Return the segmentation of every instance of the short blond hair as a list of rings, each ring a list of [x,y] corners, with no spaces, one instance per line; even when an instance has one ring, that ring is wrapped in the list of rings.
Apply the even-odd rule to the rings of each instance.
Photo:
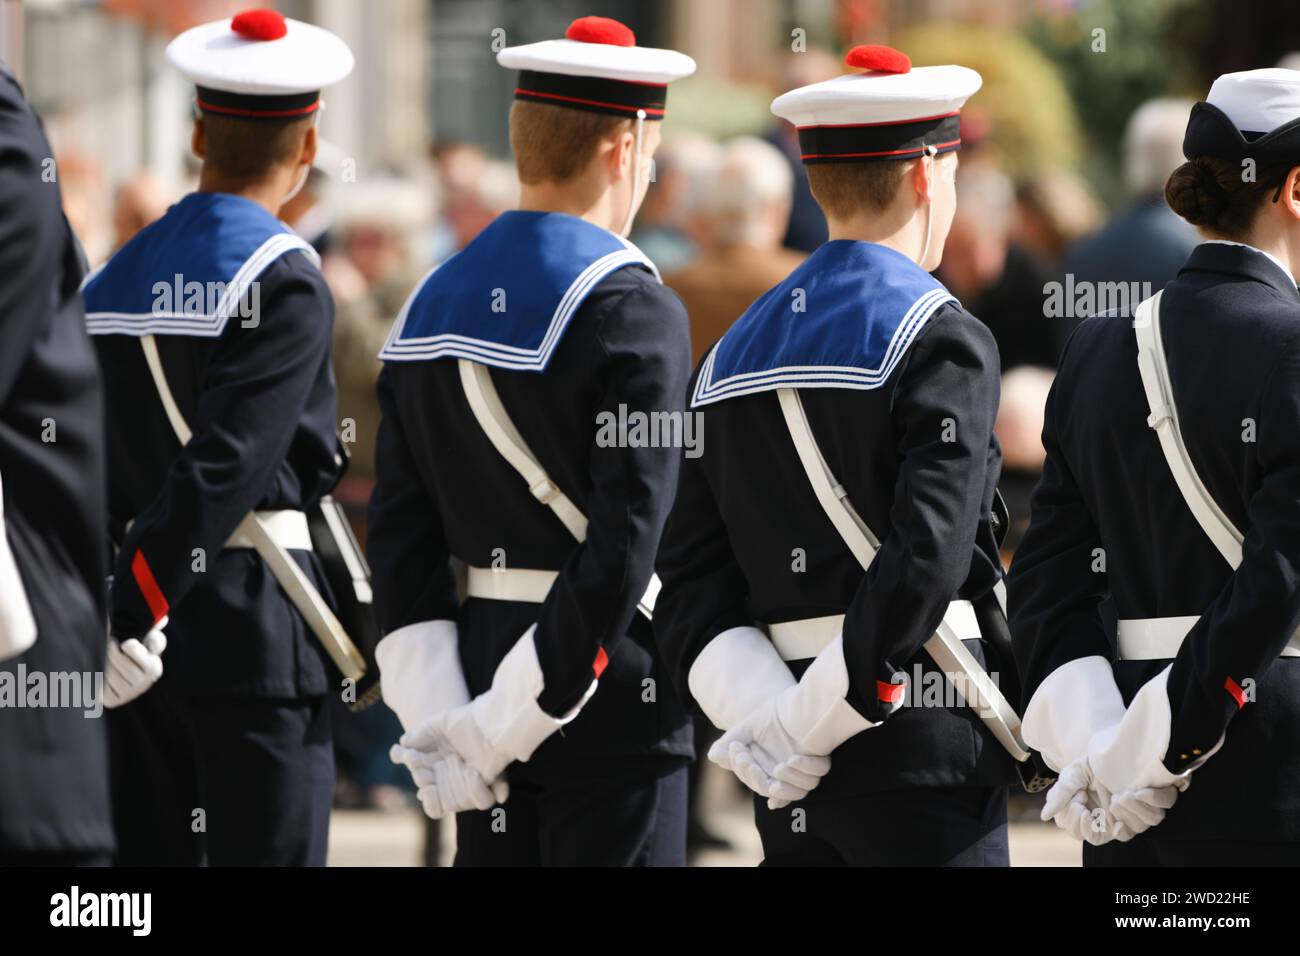
[[[863,213],[881,213],[891,205],[907,171],[915,160],[888,160],[862,163],[850,162],[813,164],[806,167],[812,194],[828,217],[845,220]]]
[[[509,116],[510,141],[514,153],[520,181],[528,186],[546,182],[567,182],[579,174],[592,160],[600,144],[625,130],[631,130],[632,121],[628,118],[533,102],[516,100],[512,106]]]

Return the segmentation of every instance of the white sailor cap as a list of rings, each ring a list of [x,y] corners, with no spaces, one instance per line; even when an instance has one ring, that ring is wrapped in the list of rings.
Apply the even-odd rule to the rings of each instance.
[[[954,65],[912,68],[910,60],[904,53],[886,46],[859,46],[847,53],[846,65],[862,71],[792,90],[772,101],[771,112],[797,126],[804,164],[912,159],[927,153],[938,154],[961,148],[960,109],[983,84],[979,73],[968,68]]]
[[[496,57],[500,66],[521,71],[514,98],[616,116],[634,116],[643,109],[647,120],[661,120],[665,115],[668,83],[695,73],[696,63],[691,57],[673,50],[637,47],[634,32],[620,21],[599,17],[582,17],[570,25],[563,40],[550,40],[501,50]]]
[[[1252,157],[1261,167],[1285,162],[1300,163],[1300,71],[1281,68],[1269,68],[1225,74],[1217,78],[1212,85],[1206,100],[1193,106],[1183,145],[1186,158],[1209,156],[1235,161]]]
[[[197,105],[206,112],[248,118],[288,118],[310,115],[320,108],[320,90],[345,78],[353,70],[354,58],[346,43],[331,32],[316,26],[287,18],[272,9],[252,9],[230,18],[199,25],[177,36],[166,48],[167,59],[197,86]]]

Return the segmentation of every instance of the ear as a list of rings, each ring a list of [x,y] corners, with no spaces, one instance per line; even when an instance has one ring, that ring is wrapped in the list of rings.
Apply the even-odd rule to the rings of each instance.
[[[309,165],[313,164],[317,154],[318,144],[317,128],[315,123],[309,124],[303,140],[302,150],[299,159],[299,165]]]
[[[634,150],[636,146],[635,137],[632,132],[623,130],[612,141],[607,158],[611,180],[616,182],[630,175]]]
[[[1283,186],[1284,205],[1290,215],[1296,219],[1300,219],[1300,165],[1289,171]]]
[[[935,180],[936,162],[934,158],[927,155],[915,160],[911,175],[913,187],[920,201],[925,202],[932,199]]]
[[[204,124],[203,120],[201,116],[196,116],[194,122],[192,131],[191,146],[192,153],[200,160],[206,159],[206,144]]]

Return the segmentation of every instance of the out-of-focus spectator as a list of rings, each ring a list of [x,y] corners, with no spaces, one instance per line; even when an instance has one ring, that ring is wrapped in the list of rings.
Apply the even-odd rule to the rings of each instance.
[[[318,138],[317,156],[301,189],[283,205],[279,217],[288,224],[322,256],[327,255],[333,236],[335,209],[328,196],[331,184],[341,173],[348,158],[339,146],[322,138]]]
[[[121,183],[115,192],[112,220],[113,224],[113,238],[112,251],[116,252],[142,229],[162,216],[170,205],[167,190],[159,179],[148,171],[141,171]]]
[[[427,265],[415,262],[411,253],[416,234],[430,219],[426,194],[413,184],[396,179],[358,183],[339,190],[338,237],[331,252],[323,261],[322,270],[336,301],[333,349],[341,429],[353,458],[339,496],[346,504],[367,501],[373,477],[373,453],[379,418],[375,386],[380,367],[377,356],[400,309]]]
[[[941,273],[944,282],[970,312],[988,325],[997,342],[1004,371],[1024,364],[1055,368],[1059,351],[1059,335],[1056,323],[1045,316],[1045,287],[1053,275],[1035,256],[1011,238],[1016,214],[1014,189],[1009,177],[988,165],[959,169],[957,181],[957,209],[947,240]]]
[[[441,195],[441,209],[424,249],[418,251],[431,264],[437,264],[462,249],[499,214],[518,205],[519,189],[517,177],[512,164],[489,160],[480,147],[460,142],[437,144],[432,151],[437,186]]]
[[[668,275],[664,281],[681,295],[690,316],[693,353],[697,361],[757,297],[786,277],[803,259],[803,254],[782,248],[781,242],[788,219],[794,179],[779,149],[756,137],[739,137],[726,144],[710,186],[704,194],[701,210],[714,244],[682,271]]]
[[[1066,255],[1066,269],[1077,287],[1080,283],[1136,283],[1145,295],[1146,282],[1153,294],[1175,277],[1199,239],[1195,229],[1171,211],[1163,200],[1163,187],[1170,173],[1183,162],[1181,145],[1192,103],[1187,100],[1162,98],[1145,102],[1130,118],[1123,143],[1125,183],[1132,202],[1105,226],[1100,233],[1078,245]],[[1141,299],[1130,296],[1129,310]],[[1073,325],[1086,316],[1074,316]]]
[[[654,180],[639,211],[630,239],[665,274],[676,272],[696,258],[702,246],[710,245],[707,218],[700,213],[720,159],[720,146],[707,138],[690,134],[677,137],[660,147],[654,159]]]
[[[1011,519],[1010,530],[1002,548],[1009,554],[1013,552],[1028,525],[1030,497],[1041,473],[1045,457],[1045,451],[1041,440],[1046,399],[1055,375],[1050,369],[1021,365],[1002,376],[1001,399],[993,431],[1002,448],[1003,466],[999,488],[1005,499]]]
[[[1102,210],[1091,190],[1080,177],[1064,170],[1041,173],[1018,185],[1016,190],[1018,213],[1013,238],[1055,271],[1063,268],[1063,260],[1067,250],[1096,231],[1102,220]]]
[[[791,124],[777,121],[763,138],[780,149],[791,170],[794,184],[790,214],[782,243],[785,247],[809,254],[828,239],[828,231],[824,215],[812,195],[802,161],[797,132]],[[810,48],[802,52],[791,52],[785,60],[780,92],[831,79],[845,72],[840,58],[823,49]]]

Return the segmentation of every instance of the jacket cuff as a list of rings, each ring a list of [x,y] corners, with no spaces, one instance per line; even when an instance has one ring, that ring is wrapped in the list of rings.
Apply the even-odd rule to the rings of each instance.
[[[1088,755],[1090,739],[1097,733],[1118,725],[1125,715],[1123,700],[1114,679],[1111,662],[1102,656],[1089,656],[1072,660],[1052,671],[1035,691],[1025,711],[1021,726],[1022,737],[1027,745],[1040,753],[1049,767],[1057,772]]]
[[[688,690],[705,715],[717,728],[726,731],[736,726],[760,705],[796,685],[794,676],[766,634],[756,627],[745,626],[728,629],[716,635],[697,656],[688,673]]]
[[[450,620],[431,620],[408,625],[391,632],[380,641],[376,649],[376,659],[380,672],[382,699],[397,715],[405,732],[417,729],[438,713],[468,703],[470,699],[459,658],[457,624]]]
[[[827,755],[855,734],[879,725],[862,716],[846,699],[849,689],[849,676],[843,652],[842,634],[829,643],[814,660],[795,687],[781,694],[777,703],[777,714],[782,725],[800,746],[802,752],[813,755]]]

